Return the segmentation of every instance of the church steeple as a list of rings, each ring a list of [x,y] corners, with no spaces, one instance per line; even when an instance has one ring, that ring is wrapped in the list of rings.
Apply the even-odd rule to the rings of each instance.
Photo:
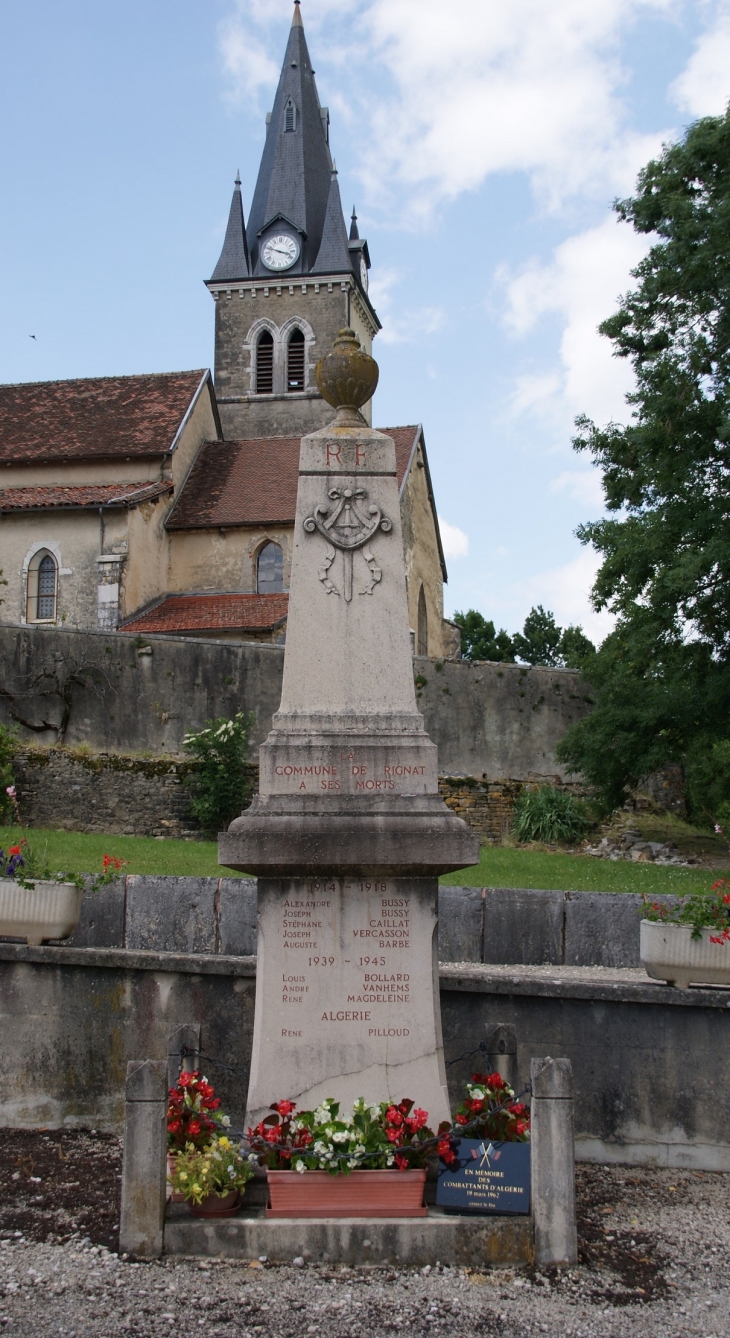
[[[222,250],[210,282],[234,281],[247,277],[251,274],[242,203],[240,173],[237,172],[226,232]]]
[[[295,3],[294,15],[273,108],[268,121],[267,135],[248,224],[248,246],[254,275],[265,272],[259,259],[260,235],[267,225],[280,218],[295,228],[300,236],[301,253],[295,271],[301,273],[311,269],[320,247],[329,195],[332,164],[328,143],[328,113],[320,104],[299,7]]]
[[[342,273],[352,268],[349,250],[347,233],[342,208],[338,182],[337,171],[333,168],[327,207],[322,235],[322,239],[312,273]]]

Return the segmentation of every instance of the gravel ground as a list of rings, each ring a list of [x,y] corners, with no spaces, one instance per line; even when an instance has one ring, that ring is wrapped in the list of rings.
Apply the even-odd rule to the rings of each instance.
[[[429,1270],[274,1266],[259,1261],[225,1262],[168,1261],[137,1265],[114,1253],[119,1163],[118,1140],[89,1133],[0,1131],[0,1332],[24,1338],[61,1334],[66,1338],[115,1338],[119,1333],[145,1338],[182,1332],[240,1338],[261,1333],[280,1338],[375,1338],[396,1333],[421,1337],[427,1331],[449,1338],[536,1335],[632,1338],[726,1337],[730,1332],[730,1175],[596,1166],[578,1168],[581,1263],[575,1269],[542,1274],[529,1270],[473,1271],[435,1267]]]

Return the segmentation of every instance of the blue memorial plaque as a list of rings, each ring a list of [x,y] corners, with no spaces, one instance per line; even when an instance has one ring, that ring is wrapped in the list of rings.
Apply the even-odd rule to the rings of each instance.
[[[530,1143],[493,1143],[489,1140],[465,1139],[459,1139],[455,1147],[457,1161],[450,1166],[440,1162],[436,1196],[436,1204],[448,1212],[482,1214],[527,1214],[530,1210]]]

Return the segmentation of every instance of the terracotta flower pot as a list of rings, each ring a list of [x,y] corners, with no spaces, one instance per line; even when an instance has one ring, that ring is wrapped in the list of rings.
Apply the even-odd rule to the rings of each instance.
[[[239,1191],[235,1189],[224,1196],[213,1194],[205,1196],[199,1205],[189,1200],[189,1208],[192,1215],[204,1218],[232,1216],[237,1210],[239,1205]]]
[[[719,937],[720,930],[703,929],[701,939],[692,939],[692,927],[688,925],[676,925],[642,920],[640,928],[640,957],[647,974],[655,979],[662,980],[681,989],[687,989],[690,983],[725,985],[730,984],[730,942],[712,944],[711,937]]]
[[[169,1202],[177,1203],[185,1201],[185,1196],[180,1192],[175,1192],[170,1183],[170,1178],[174,1175],[176,1157],[174,1153],[168,1153],[166,1161],[167,1167],[167,1178],[166,1197]]]
[[[323,1171],[267,1171],[270,1200],[267,1218],[385,1218],[426,1216],[428,1211],[423,1202],[426,1169],[401,1171],[389,1169],[356,1171],[335,1176]]]

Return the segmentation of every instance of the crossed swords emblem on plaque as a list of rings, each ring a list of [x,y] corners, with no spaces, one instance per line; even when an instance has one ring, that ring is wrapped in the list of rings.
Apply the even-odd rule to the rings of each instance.
[[[328,547],[323,566],[318,574],[328,594],[339,595],[339,591],[330,577],[329,573],[338,549],[343,553],[344,572],[343,591],[344,599],[348,603],[352,600],[353,586],[353,553],[360,548],[368,570],[368,583],[360,594],[372,594],[375,586],[382,578],[382,573],[368,544],[379,529],[386,533],[392,530],[392,522],[383,515],[377,506],[369,505],[366,518],[361,514],[356,503],[366,501],[368,494],[363,488],[332,488],[327,491],[333,505],[328,509],[325,504],[316,506],[312,514],[303,521],[305,532],[312,534],[319,531],[327,541]]]

